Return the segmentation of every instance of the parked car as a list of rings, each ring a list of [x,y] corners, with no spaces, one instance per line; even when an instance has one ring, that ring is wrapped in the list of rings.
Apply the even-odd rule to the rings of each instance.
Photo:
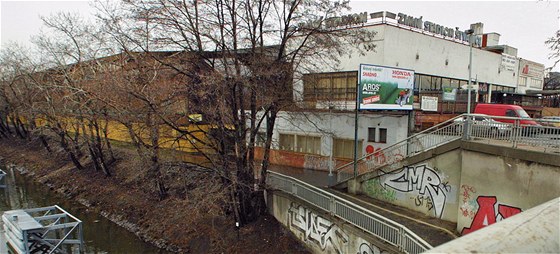
[[[545,122],[547,121],[540,122],[543,124],[541,125],[552,127],[560,127],[560,116],[546,116],[541,118],[544,120],[551,120],[556,122]]]
[[[493,119],[489,115],[483,114],[470,114],[473,118],[471,129],[472,129],[472,133],[476,136],[499,136],[506,135],[510,133],[513,125],[505,123],[499,122]],[[456,131],[461,132],[464,125],[464,121],[466,121],[466,115],[453,121],[456,126]]]

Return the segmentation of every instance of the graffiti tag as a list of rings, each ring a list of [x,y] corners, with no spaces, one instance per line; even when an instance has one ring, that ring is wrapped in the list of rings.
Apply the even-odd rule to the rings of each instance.
[[[382,251],[376,246],[375,245],[364,242],[365,243],[360,244],[359,249],[357,254],[386,254],[389,252],[383,251]]]
[[[464,227],[461,233],[463,235],[470,233],[479,229],[497,222],[510,217],[523,211],[519,208],[501,204],[498,205],[498,211],[496,214],[495,207],[497,201],[496,197],[490,196],[478,196],[477,201],[479,208],[474,217],[469,228]]]
[[[310,240],[320,246],[321,250],[325,251],[326,247],[330,247],[337,253],[344,253],[343,248],[348,242],[348,235],[340,229],[337,225],[305,208],[304,207],[292,202],[288,211],[289,220],[289,224],[304,233],[305,237],[304,240]]]
[[[425,165],[420,165],[415,167],[405,167],[397,172],[393,172],[381,175],[380,178],[380,183],[384,188],[388,187],[403,192],[410,192],[422,195],[429,195],[434,208],[435,217],[441,218],[445,207],[446,197],[445,192],[449,191],[448,185],[442,183],[441,178],[435,170]]]
[[[463,203],[460,208],[459,208],[463,217],[469,217],[473,219],[475,215],[478,208],[478,206],[477,202],[473,199],[471,199],[471,194],[475,194],[477,190],[473,187],[468,185],[463,185],[461,186],[462,190],[462,203]]]

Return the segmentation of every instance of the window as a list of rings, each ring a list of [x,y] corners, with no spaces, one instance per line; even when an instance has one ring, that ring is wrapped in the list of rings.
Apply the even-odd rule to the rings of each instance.
[[[342,139],[334,138],[333,141],[333,156],[336,157],[343,158],[352,159],[354,154],[354,140],[348,139]],[[359,159],[362,155],[362,141],[358,141],[358,157]]]
[[[368,142],[386,143],[387,141],[387,129],[385,128],[368,128]]]
[[[506,116],[511,117],[518,117],[515,111],[510,109],[509,109],[507,110],[506,111]]]
[[[450,87],[451,85],[451,79],[446,78],[442,78],[441,88],[442,87]]]
[[[379,128],[379,141],[377,142],[382,143],[387,143],[387,129],[385,128]]]
[[[376,132],[376,128],[368,128],[368,142],[376,142],[375,136]]]
[[[421,90],[423,91],[432,89],[431,88],[431,77],[429,76],[424,75],[420,75],[420,80]]]
[[[356,99],[356,88],[358,72],[354,71],[349,72],[326,73],[304,74],[304,100],[348,100],[352,101]]]
[[[280,150],[283,150],[297,152],[315,154],[321,154],[321,137],[315,136],[308,136],[292,134],[280,134],[280,138],[279,142],[280,146]]]
[[[430,87],[432,91],[436,91],[441,89],[441,85],[442,79],[439,77],[432,77],[432,82]]]
[[[455,79],[451,79],[450,82],[450,87],[455,88],[460,88],[460,81]]]
[[[294,151],[295,147],[295,137],[294,135],[280,134],[279,142],[280,148],[280,150],[283,150]]]
[[[521,77],[519,85],[522,86],[527,86],[527,77]]]

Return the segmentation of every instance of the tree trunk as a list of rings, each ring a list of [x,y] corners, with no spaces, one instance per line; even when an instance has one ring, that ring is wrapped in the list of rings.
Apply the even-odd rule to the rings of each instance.
[[[271,106],[269,114],[266,118],[267,119],[266,124],[267,129],[265,146],[261,171],[260,180],[259,184],[262,189],[264,189],[266,184],[266,175],[269,167],[270,161],[270,152],[271,148],[272,138],[275,122],[277,116],[278,110],[276,106]]]

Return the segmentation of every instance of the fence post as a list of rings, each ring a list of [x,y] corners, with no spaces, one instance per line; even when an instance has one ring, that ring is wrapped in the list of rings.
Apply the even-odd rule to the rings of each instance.
[[[520,125],[520,123],[519,119],[515,119],[513,131],[512,138],[513,148],[517,148],[518,138],[521,136],[522,128]]]
[[[465,120],[463,121],[462,132],[463,130],[462,136],[464,141],[466,141],[470,140],[470,132],[471,120],[471,116],[469,115],[465,115]]]
[[[330,195],[330,199],[329,212],[332,214],[330,215],[334,215],[336,214],[335,207],[335,199],[333,195]]]
[[[402,252],[406,252],[405,247],[403,243],[404,243],[405,235],[404,229],[401,227],[399,227],[399,232],[398,247]]]

